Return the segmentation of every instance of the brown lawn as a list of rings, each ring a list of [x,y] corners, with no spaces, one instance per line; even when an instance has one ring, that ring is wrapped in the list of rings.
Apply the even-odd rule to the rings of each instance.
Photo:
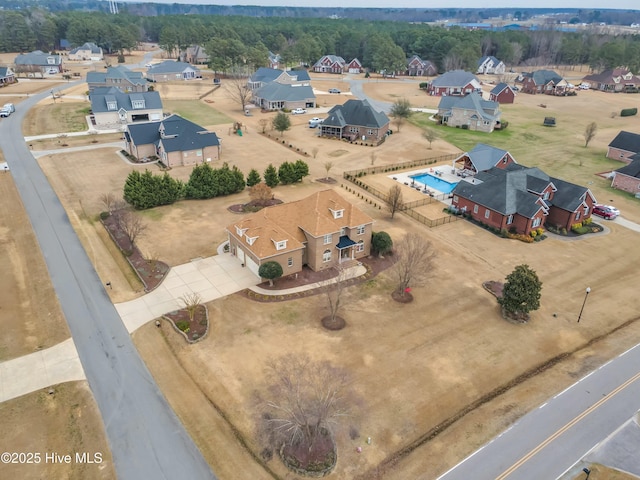
[[[166,324],[159,329],[146,326],[134,335],[135,342],[166,395],[220,478],[268,478],[272,476],[255,460],[263,448],[254,439],[254,392],[263,388],[262,373],[268,359],[286,353],[305,352],[314,358],[331,360],[353,374],[353,388],[365,401],[346,422],[361,433],[355,441],[343,432],[338,436],[339,456],[335,478],[376,478],[373,469],[473,402],[561,354],[577,352],[567,360],[489,402],[415,450],[382,476],[386,478],[434,478],[519,416],[640,339],[636,308],[632,295],[638,257],[636,233],[609,222],[610,234],[570,241],[551,238],[533,245],[501,239],[464,221],[428,230],[400,214],[391,222],[388,214],[348,192],[338,184],[335,189],[374,218],[376,231],[385,230],[395,239],[413,230],[431,240],[436,257],[428,283],[413,289],[415,302],[402,306],[389,299],[395,283],[388,272],[348,291],[342,314],[348,327],[335,333],[322,329],[318,321],[327,313],[323,296],[275,304],[254,303],[238,294],[208,304],[212,328],[204,341],[188,347]],[[131,168],[108,148],[91,153],[50,155],[39,162],[63,202],[103,281],[112,281],[114,302],[131,298],[142,291],[94,218],[101,211],[100,193],[119,193]],[[285,142],[317,156],[305,157],[312,174],[300,185],[275,188],[276,197],[288,202],[325,187],[313,180],[327,175],[322,164],[332,161],[331,176],[339,179],[343,170],[394,163],[461,151],[440,139],[430,151],[417,126],[406,124],[377,149],[317,138],[317,131],[306,126],[313,113],[292,117],[293,128],[284,134]],[[226,207],[249,200],[247,192],[230,197],[196,202],[184,202],[142,213],[148,226],[139,248],[173,265],[213,253],[225,236],[223,228],[238,217]],[[278,141],[258,133],[260,119],[274,116],[254,110],[249,118],[226,97],[222,88],[207,96],[205,104],[246,125],[244,137],[228,133],[230,124],[213,126],[222,138],[222,159],[246,172],[302,157]],[[515,140],[516,160],[551,156],[555,151],[544,150],[545,136],[571,138],[566,126],[602,112],[598,91],[572,98],[556,99],[533,97],[513,106],[509,115],[512,124],[553,111],[562,121],[554,132],[541,131],[528,158]],[[536,270],[543,283],[542,307],[527,325],[513,325],[502,320],[494,298],[481,287],[484,280],[501,280],[522,262]],[[582,168],[574,161],[556,170],[592,182],[598,196],[612,193],[592,175],[599,162],[590,159]],[[418,82],[372,81],[365,88],[373,95],[413,95]],[[629,128],[637,119],[606,118],[590,150],[602,149],[610,129]],[[626,217],[640,220],[638,203],[615,196]],[[581,323],[575,323],[586,285],[593,289]],[[266,465],[283,478],[289,478],[277,458]],[[187,181],[191,169],[175,167],[169,174]],[[623,103],[633,98],[614,94],[601,101]],[[388,187],[389,180],[377,175],[366,180]],[[339,79],[322,79],[323,88],[341,84]],[[603,335],[604,339],[586,348],[589,340]],[[188,95],[183,85],[176,98]],[[631,322],[614,335],[607,333]],[[363,441],[370,435],[373,441],[370,447]],[[544,100],[547,110],[535,106]]]

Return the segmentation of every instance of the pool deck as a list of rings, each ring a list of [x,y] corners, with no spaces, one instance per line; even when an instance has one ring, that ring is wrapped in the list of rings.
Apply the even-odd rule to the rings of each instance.
[[[455,171],[451,165],[441,165],[437,166],[425,166],[419,169],[403,172],[397,172],[387,177],[394,179],[398,182],[412,188],[412,176],[428,173],[449,183],[456,184],[464,180],[455,173],[460,171],[459,169],[455,169]],[[426,186],[427,193],[431,192],[435,195],[439,195],[445,193],[430,186]],[[450,203],[450,199],[446,199],[444,203]]]

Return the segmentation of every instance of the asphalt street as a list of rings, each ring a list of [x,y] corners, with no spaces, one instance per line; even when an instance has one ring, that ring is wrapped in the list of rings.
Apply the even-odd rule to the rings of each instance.
[[[19,104],[16,112],[0,122],[0,143],[42,251],[54,287],[77,349],[85,373],[102,417],[118,478],[123,480],[156,479],[215,479],[215,476],[159,389],[134,346],[130,337],[72,227],[64,209],[23,139],[21,124],[27,110],[49,93],[32,96]]]

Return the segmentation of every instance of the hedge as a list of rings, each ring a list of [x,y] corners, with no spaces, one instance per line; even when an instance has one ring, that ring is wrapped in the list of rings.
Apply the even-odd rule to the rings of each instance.
[[[638,110],[637,108],[629,108],[625,109],[622,109],[620,115],[621,117],[632,116],[636,115]]]

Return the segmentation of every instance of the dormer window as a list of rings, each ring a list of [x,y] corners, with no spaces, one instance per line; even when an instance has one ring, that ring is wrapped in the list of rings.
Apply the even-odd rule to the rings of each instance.
[[[344,213],[344,209],[336,210],[330,209],[334,219],[338,219],[343,217]]]
[[[56,59],[53,57],[48,57],[47,59],[47,63],[50,65],[55,65],[56,63]]]
[[[245,227],[245,229],[239,228],[241,227],[236,226],[236,232],[238,236],[242,237],[247,230]]]
[[[113,111],[117,110],[117,102],[115,101],[108,101],[107,104],[107,108],[109,111]]]
[[[277,251],[278,250],[282,250],[286,249],[287,245],[287,241],[285,240],[281,240],[283,241],[274,241],[274,243]]]
[[[145,108],[145,104],[144,100],[133,100],[132,103],[132,107],[135,109],[143,109]]]
[[[257,240],[258,236],[254,237],[245,236],[246,241],[249,245],[253,245],[253,243]]]

